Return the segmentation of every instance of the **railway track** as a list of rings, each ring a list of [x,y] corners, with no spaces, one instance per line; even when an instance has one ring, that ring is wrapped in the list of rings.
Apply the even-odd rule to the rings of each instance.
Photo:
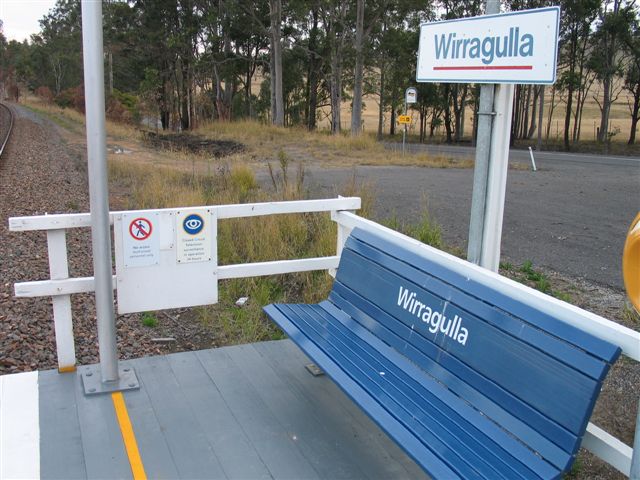
[[[11,133],[13,126],[13,113],[9,107],[1,103],[0,104],[0,156],[1,156],[7,143]]]

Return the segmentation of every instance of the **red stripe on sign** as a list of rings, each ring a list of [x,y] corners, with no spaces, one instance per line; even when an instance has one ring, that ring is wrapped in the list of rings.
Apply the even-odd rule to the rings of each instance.
[[[524,65],[520,66],[440,66],[442,67],[434,66],[432,70],[532,70],[532,65]]]

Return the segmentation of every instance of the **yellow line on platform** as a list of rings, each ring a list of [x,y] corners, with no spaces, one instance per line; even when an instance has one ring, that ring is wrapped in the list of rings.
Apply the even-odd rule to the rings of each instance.
[[[147,479],[143,464],[141,459],[136,440],[123,396],[121,392],[112,393],[112,398],[118,421],[126,450],[131,468],[134,480],[145,480]]]

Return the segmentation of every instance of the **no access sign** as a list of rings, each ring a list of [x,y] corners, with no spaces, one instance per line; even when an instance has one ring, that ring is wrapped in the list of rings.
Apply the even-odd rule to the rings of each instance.
[[[559,6],[538,9],[421,24],[416,80],[420,82],[551,84],[555,83],[560,11]]]
[[[153,212],[146,212],[141,214],[129,213],[123,214],[123,222],[126,229],[123,240],[124,252],[124,265],[126,268],[137,267],[145,267],[154,265],[158,265],[160,249],[159,245],[159,233],[156,231],[159,219],[158,213]]]

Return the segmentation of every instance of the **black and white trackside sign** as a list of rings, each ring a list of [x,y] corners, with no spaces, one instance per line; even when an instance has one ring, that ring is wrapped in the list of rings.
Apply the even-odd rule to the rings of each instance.
[[[555,82],[560,11],[559,6],[530,10],[421,24],[416,80],[419,82],[551,84]]]

